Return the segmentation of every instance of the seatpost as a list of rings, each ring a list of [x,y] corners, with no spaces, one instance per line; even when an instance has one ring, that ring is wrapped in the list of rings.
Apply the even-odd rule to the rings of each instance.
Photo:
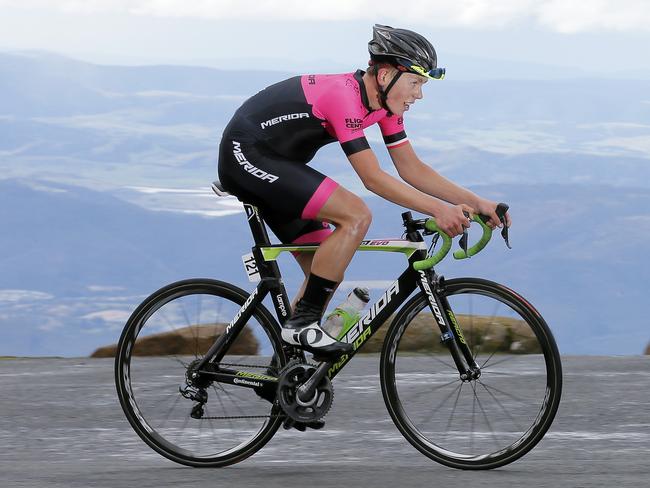
[[[244,202],[244,207],[246,212],[249,226],[256,245],[259,246],[267,246],[271,244],[267,231],[263,223],[256,206]]]

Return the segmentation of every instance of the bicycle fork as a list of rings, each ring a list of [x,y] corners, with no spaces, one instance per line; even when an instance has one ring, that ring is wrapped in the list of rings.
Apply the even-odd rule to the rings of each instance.
[[[478,379],[481,374],[480,368],[476,362],[446,297],[440,291],[444,290],[444,278],[434,274],[432,270],[418,271],[420,287],[427,297],[429,305],[441,333],[441,342],[448,348],[460,375],[460,379],[465,382]]]

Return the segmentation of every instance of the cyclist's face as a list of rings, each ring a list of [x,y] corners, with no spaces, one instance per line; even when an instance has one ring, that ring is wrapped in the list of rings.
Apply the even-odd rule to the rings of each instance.
[[[395,115],[402,116],[416,100],[423,98],[422,87],[428,80],[424,77],[411,73],[403,73],[394,86],[390,89],[387,100],[388,106]]]

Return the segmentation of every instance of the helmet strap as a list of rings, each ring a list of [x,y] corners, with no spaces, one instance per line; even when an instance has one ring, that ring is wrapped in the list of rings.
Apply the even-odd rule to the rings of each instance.
[[[402,74],[402,70],[398,70],[396,74],[386,88],[382,89],[379,83],[378,74],[376,74],[376,78],[378,90],[379,94],[380,104],[388,113],[388,115],[393,115],[387,104],[387,100],[388,94],[390,90],[398,80]]]

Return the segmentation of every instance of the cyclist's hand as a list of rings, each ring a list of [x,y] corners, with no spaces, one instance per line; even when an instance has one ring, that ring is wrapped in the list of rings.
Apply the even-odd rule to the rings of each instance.
[[[502,225],[498,216],[495,211],[498,203],[485,199],[480,199],[476,210],[478,214],[481,214],[489,217],[491,219],[487,223],[488,226],[493,229],[496,227],[502,228]],[[506,212],[505,216],[507,228],[511,226],[511,220],[510,216],[508,212]]]
[[[470,226],[470,219],[475,210],[471,207],[464,204],[452,206],[445,206],[439,211],[435,217],[437,225],[440,229],[451,237],[454,237],[463,233],[465,229]],[[470,216],[469,219],[465,212]]]

